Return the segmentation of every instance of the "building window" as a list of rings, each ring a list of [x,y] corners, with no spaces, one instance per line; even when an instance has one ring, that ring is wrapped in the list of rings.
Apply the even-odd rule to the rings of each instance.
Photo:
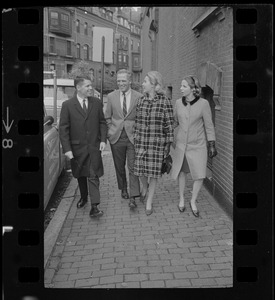
[[[81,58],[80,55],[80,44],[77,44],[76,47],[77,52],[76,55],[77,53],[77,58],[81,59],[79,58]]]
[[[71,41],[67,41],[67,55],[71,56],[72,55],[71,52],[72,54],[71,47]]]
[[[118,57],[118,61],[121,62],[122,62],[122,54],[119,54]]]
[[[55,53],[55,38],[54,37],[50,37],[50,53]]]
[[[88,25],[86,21],[84,24],[84,34],[87,35],[88,35]]]
[[[72,69],[73,65],[71,64],[67,64],[66,69],[68,70],[66,70],[68,74],[72,71]]]
[[[89,46],[88,45],[84,45],[83,47],[84,53],[84,58],[85,60],[89,60]]]
[[[106,18],[106,9],[104,8],[100,8],[100,12],[102,17]]]
[[[126,56],[127,55],[123,54],[123,62],[126,63],[127,61],[126,60]]]
[[[136,68],[140,66],[139,61],[139,57],[137,56],[134,57],[133,67],[137,67]]]
[[[134,45],[132,38],[131,40],[131,50],[133,50],[133,43]]]
[[[76,23],[76,30],[79,34],[80,32],[80,22],[77,18]]]
[[[50,14],[51,21],[51,25],[58,26],[59,24],[58,18],[58,14],[57,12],[53,12],[53,10]]]
[[[140,51],[140,42],[137,43],[137,49],[139,53]]]

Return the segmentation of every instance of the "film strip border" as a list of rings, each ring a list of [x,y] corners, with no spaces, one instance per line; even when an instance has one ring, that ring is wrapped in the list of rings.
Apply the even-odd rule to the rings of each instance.
[[[43,276],[43,220],[44,216],[43,203],[43,112],[42,104],[43,52],[43,8],[2,9],[3,58],[2,95],[2,137],[3,213],[3,224],[4,259],[3,263],[4,273],[4,291],[5,299],[46,299],[57,292],[44,289]],[[268,5],[259,5],[239,6],[234,7],[234,275],[234,289],[210,290],[203,291],[205,298],[210,293],[210,300],[216,293],[226,299],[236,296],[246,299],[271,298],[272,268],[272,181],[272,46],[272,7]],[[74,293],[67,294],[67,299],[74,299]]]

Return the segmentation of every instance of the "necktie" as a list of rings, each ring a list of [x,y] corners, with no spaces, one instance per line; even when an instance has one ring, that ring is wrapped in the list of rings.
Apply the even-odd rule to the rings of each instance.
[[[124,91],[123,93],[124,97],[123,102],[123,110],[124,118],[127,114],[127,110],[126,101],[126,96]]]
[[[87,107],[85,101],[86,103],[86,99],[83,99],[83,109],[85,113],[86,115],[87,113]]]

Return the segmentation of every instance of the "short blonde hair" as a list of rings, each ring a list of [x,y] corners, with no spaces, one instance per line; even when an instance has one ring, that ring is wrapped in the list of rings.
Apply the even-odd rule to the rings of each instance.
[[[117,75],[120,74],[127,74],[127,77],[130,82],[131,80],[132,74],[129,70],[125,69],[121,69],[117,71]]]
[[[193,93],[195,97],[199,97],[201,94],[201,86],[198,79],[196,79],[198,78],[192,75],[188,75],[184,77],[183,80],[185,80],[193,91]]]
[[[156,93],[160,93],[165,94],[165,92],[163,80],[162,76],[159,72],[155,71],[151,71],[147,73],[145,77],[147,76],[148,77],[151,84],[155,86],[155,91]]]

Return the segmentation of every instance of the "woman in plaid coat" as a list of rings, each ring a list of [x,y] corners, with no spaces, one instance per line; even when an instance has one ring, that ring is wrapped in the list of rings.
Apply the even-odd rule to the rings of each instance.
[[[154,195],[157,182],[157,179],[161,177],[161,169],[163,158],[170,153],[170,145],[173,141],[173,108],[170,100],[166,97],[162,88],[162,75],[156,71],[150,71],[145,77],[143,84],[142,84],[144,95],[138,100],[136,112],[136,118],[134,132],[135,160],[134,169],[134,174],[140,177],[142,183],[143,189],[141,193],[141,201],[143,202],[146,196],[148,189],[148,196],[146,206],[146,214],[148,215],[152,214],[152,200]]]

